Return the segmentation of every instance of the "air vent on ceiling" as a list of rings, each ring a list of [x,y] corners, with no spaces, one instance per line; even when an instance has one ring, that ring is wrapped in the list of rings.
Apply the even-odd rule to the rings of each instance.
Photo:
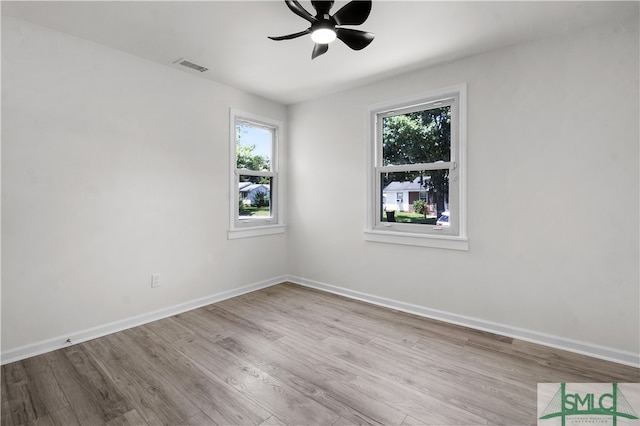
[[[178,64],[195,70],[200,72],[204,72],[208,70],[209,69],[205,67],[194,63],[190,61],[183,58],[181,58],[177,60],[172,63],[177,64]]]

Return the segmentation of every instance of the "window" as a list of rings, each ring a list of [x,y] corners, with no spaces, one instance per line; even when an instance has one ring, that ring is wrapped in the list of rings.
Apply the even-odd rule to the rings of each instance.
[[[407,99],[372,106],[369,111],[370,146],[367,155],[370,166],[367,183],[367,211],[365,239],[371,241],[465,250],[469,250],[466,232],[466,163],[466,85],[460,85]]]
[[[283,187],[279,172],[279,159],[282,122],[231,109],[230,117],[231,172],[230,201],[230,229],[228,235],[230,239],[257,236],[284,232],[282,205]]]

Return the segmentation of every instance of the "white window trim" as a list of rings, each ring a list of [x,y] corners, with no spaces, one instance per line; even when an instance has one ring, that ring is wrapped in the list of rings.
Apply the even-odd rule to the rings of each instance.
[[[366,152],[366,194],[364,239],[367,241],[416,246],[460,250],[469,250],[469,242],[467,234],[467,184],[466,180],[467,156],[466,150],[467,142],[467,85],[465,83],[411,96],[404,98],[372,105],[368,108]],[[456,162],[456,167],[459,184],[456,199],[458,206],[458,233],[454,235],[437,234],[424,232],[416,232],[416,226],[397,224],[377,223],[379,191],[377,181],[376,158],[378,147],[376,121],[378,114],[395,109],[404,109],[413,104],[417,105],[452,96],[458,97],[457,113],[459,118],[457,131],[458,142],[456,158],[451,159]]]
[[[285,189],[284,175],[282,171],[283,157],[284,125],[281,121],[231,108],[229,121],[230,159],[230,169],[229,222],[228,239],[235,239],[277,234],[285,232],[284,211]],[[269,127],[275,129],[271,162],[273,173],[266,173],[269,175],[273,174],[275,184],[271,189],[271,202],[272,216],[268,219],[262,219],[238,220],[237,215],[239,199],[238,182],[237,177],[240,171],[236,170],[236,124],[239,120]]]

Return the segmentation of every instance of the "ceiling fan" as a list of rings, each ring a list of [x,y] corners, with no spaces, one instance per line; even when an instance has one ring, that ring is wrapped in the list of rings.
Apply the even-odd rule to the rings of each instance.
[[[309,34],[315,43],[312,53],[312,60],[328,51],[328,44],[338,38],[353,50],[361,50],[370,44],[376,36],[372,33],[338,26],[343,25],[359,25],[365,22],[371,12],[372,1],[351,1],[337,11],[334,15],[328,14],[333,5],[334,1],[311,1],[312,5],[316,11],[316,16],[311,15],[297,0],[285,0],[286,4],[292,12],[310,22],[311,26],[306,30],[296,33],[283,36],[269,38],[276,41],[294,39]]]

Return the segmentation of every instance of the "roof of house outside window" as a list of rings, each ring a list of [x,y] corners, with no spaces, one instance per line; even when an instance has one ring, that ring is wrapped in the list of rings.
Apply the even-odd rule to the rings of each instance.
[[[403,191],[418,191],[425,190],[425,187],[420,185],[420,183],[406,181],[402,182],[394,181],[389,184],[383,189],[384,192]]]
[[[250,192],[257,189],[261,188],[265,189],[266,192],[268,192],[270,188],[270,184],[257,184],[249,182],[240,182],[239,185],[239,191],[242,192]]]

